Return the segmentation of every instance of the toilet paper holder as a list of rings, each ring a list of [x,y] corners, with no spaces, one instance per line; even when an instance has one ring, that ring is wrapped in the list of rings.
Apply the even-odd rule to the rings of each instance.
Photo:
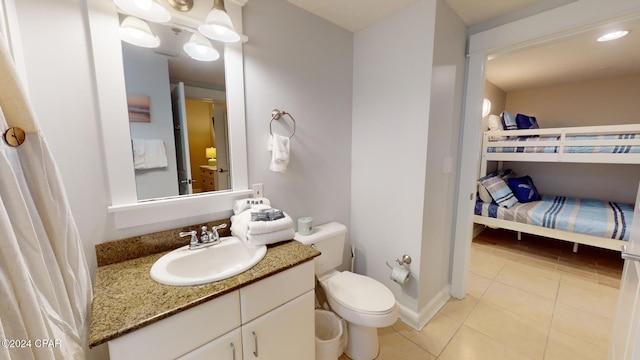
[[[406,254],[400,258],[396,258],[395,261],[400,265],[407,265],[411,264],[412,260],[410,256]],[[393,269],[393,267],[386,261],[385,260],[386,265],[391,269]]]

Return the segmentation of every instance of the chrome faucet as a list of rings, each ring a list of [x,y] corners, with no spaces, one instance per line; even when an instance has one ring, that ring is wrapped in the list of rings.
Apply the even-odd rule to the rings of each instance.
[[[220,237],[217,231],[219,229],[226,228],[228,224],[224,223],[217,226],[212,227],[212,231],[207,231],[207,227],[202,225],[200,237],[198,237],[196,230],[186,232],[182,232],[179,234],[181,237],[190,236],[189,250],[199,249],[202,248],[218,244],[221,242]]]

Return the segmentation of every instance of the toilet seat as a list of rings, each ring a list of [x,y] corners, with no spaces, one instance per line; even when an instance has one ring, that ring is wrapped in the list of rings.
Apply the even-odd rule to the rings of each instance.
[[[329,296],[343,307],[362,314],[375,315],[384,315],[394,310],[396,302],[394,295],[386,286],[376,280],[369,277],[346,271],[336,274],[326,279],[325,284]]]

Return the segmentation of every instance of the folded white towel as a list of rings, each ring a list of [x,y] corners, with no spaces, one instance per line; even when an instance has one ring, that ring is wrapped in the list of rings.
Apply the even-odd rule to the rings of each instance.
[[[160,139],[133,139],[134,165],[134,169],[150,169],[167,167],[168,165],[164,141]]]
[[[288,214],[284,213],[284,218],[279,219],[271,221],[250,221],[248,224],[248,228],[247,235],[257,235],[289,229],[294,229],[294,223],[291,217]]]
[[[295,234],[293,219],[288,214],[284,213],[285,217],[274,221],[251,221],[251,208],[237,215],[232,216],[231,220],[232,224],[230,228],[232,235],[251,243],[256,244],[267,244],[292,239]]]
[[[261,234],[256,235],[248,234],[247,239],[250,244],[255,245],[265,245],[272,244],[283,241],[290,240],[295,236],[295,232],[293,228],[289,228],[283,230]]]
[[[269,148],[272,152],[272,156],[269,169],[272,171],[277,172],[286,173],[290,157],[290,142],[288,137],[276,134],[272,134],[270,138],[269,144]]]

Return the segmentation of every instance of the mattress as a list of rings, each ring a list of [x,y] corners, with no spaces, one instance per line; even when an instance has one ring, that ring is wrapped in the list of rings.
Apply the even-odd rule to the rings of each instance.
[[[626,153],[640,153],[640,146],[617,146],[613,145],[593,146],[572,146],[570,141],[589,140],[596,140],[600,141],[613,140],[640,139],[640,134],[626,134],[622,135],[587,135],[565,136],[564,153],[617,153],[621,154]],[[509,138],[502,141],[514,141],[514,147],[488,147],[487,152],[494,153],[557,153],[560,146],[536,146],[535,142],[548,141],[556,141],[560,140],[560,136],[548,136],[544,137],[530,136]],[[527,142],[527,144],[517,145],[516,142]]]
[[[518,203],[508,209],[493,203],[485,203],[478,200],[475,207],[475,214],[482,216],[511,221],[554,229],[612,239],[628,241],[633,217],[633,205],[587,199],[581,199],[558,196],[543,196],[542,200],[526,203]]]

